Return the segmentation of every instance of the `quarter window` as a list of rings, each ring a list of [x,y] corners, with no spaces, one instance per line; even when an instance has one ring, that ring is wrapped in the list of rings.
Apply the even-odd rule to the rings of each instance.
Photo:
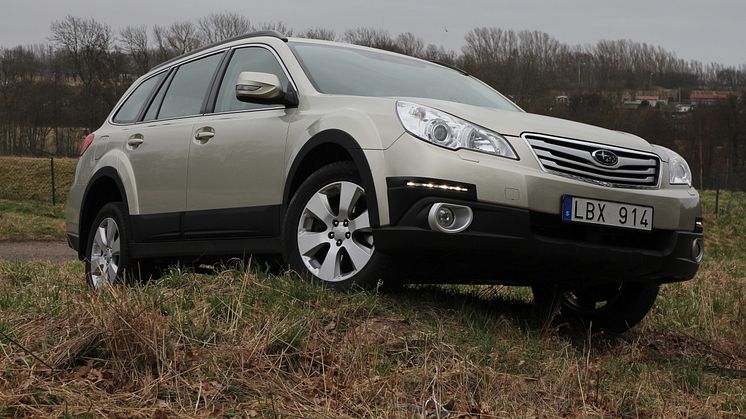
[[[174,76],[163,99],[157,118],[161,119],[195,115],[200,113],[203,101],[208,91],[215,71],[222,57],[222,53],[210,56],[181,65]]]
[[[113,120],[116,123],[131,123],[136,121],[145,102],[148,98],[155,87],[159,84],[165,73],[161,73],[146,80],[140,84],[126,100],[117,112]]]
[[[215,106],[215,112],[225,112],[258,109],[278,106],[262,104],[242,102],[237,99],[235,90],[240,72],[257,72],[274,74],[279,78],[281,85],[284,89],[288,84],[288,79],[281,66],[272,52],[262,47],[248,47],[235,50],[224,75]]]
[[[148,108],[143,118],[143,122],[155,120],[157,118],[157,114],[169,85],[170,81],[173,77],[172,73],[162,84],[155,95]]]

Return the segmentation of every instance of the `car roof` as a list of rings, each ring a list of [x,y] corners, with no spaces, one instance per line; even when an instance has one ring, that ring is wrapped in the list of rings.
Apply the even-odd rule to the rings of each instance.
[[[287,43],[288,38],[276,31],[257,31],[234,37],[201,47],[163,62],[151,68],[149,72],[160,69],[181,60],[208,50],[232,43],[238,41],[252,38],[265,37],[270,37],[279,39]]]
[[[347,43],[334,41],[307,38],[287,37],[276,31],[270,30],[268,31],[258,31],[249,33],[221,41],[193,50],[161,63],[150,69],[147,74],[151,74],[170,65],[211,49],[218,49],[223,46],[234,44],[240,45],[241,41],[257,38],[273,38],[278,39],[284,42],[302,43],[323,45],[369,51],[384,54],[399,56],[443,66],[469,76],[467,72],[453,65],[437,61],[426,60],[419,58],[395,52],[370,47]]]

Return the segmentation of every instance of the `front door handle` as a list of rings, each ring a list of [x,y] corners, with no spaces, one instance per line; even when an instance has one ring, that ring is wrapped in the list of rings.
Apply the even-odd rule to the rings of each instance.
[[[135,134],[131,136],[130,136],[127,141],[127,145],[133,149],[137,148],[138,147],[144,142],[144,138],[142,134]]]
[[[215,130],[211,127],[202,127],[196,131],[194,137],[197,142],[201,144],[205,144],[206,143],[215,136]]]

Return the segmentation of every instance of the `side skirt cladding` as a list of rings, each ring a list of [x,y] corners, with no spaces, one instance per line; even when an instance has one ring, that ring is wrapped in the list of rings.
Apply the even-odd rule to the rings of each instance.
[[[281,205],[247,207],[226,209],[180,212],[131,216],[130,220],[133,237],[131,248],[132,256],[138,258],[220,256],[241,256],[251,253],[279,253],[282,247],[279,238]]]

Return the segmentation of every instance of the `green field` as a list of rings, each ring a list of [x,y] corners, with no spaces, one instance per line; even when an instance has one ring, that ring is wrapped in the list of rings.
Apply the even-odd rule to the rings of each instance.
[[[64,211],[64,204],[74,179],[76,159],[66,158],[55,158],[55,189],[56,205],[52,205],[52,189],[50,160],[46,158],[0,157],[0,240],[65,240]]]
[[[0,240],[20,241],[35,240],[65,240],[64,209],[63,204],[53,205],[36,201],[15,201],[0,199]]]
[[[657,305],[641,325],[620,337],[573,330],[561,317],[545,328],[532,316],[531,295],[526,288],[445,286],[415,286],[396,293],[363,292],[340,294],[301,281],[292,274],[268,274],[260,265],[223,267],[208,275],[172,267],[160,280],[95,294],[84,285],[82,264],[0,262],[0,416],[227,417],[419,417],[428,399],[435,399],[455,417],[555,417],[559,416],[662,417],[746,417],[746,193],[721,193],[719,216],[714,215],[714,193],[704,193],[706,260],[695,281],[663,286]],[[61,210],[37,204],[0,201],[1,210],[59,221]]]

